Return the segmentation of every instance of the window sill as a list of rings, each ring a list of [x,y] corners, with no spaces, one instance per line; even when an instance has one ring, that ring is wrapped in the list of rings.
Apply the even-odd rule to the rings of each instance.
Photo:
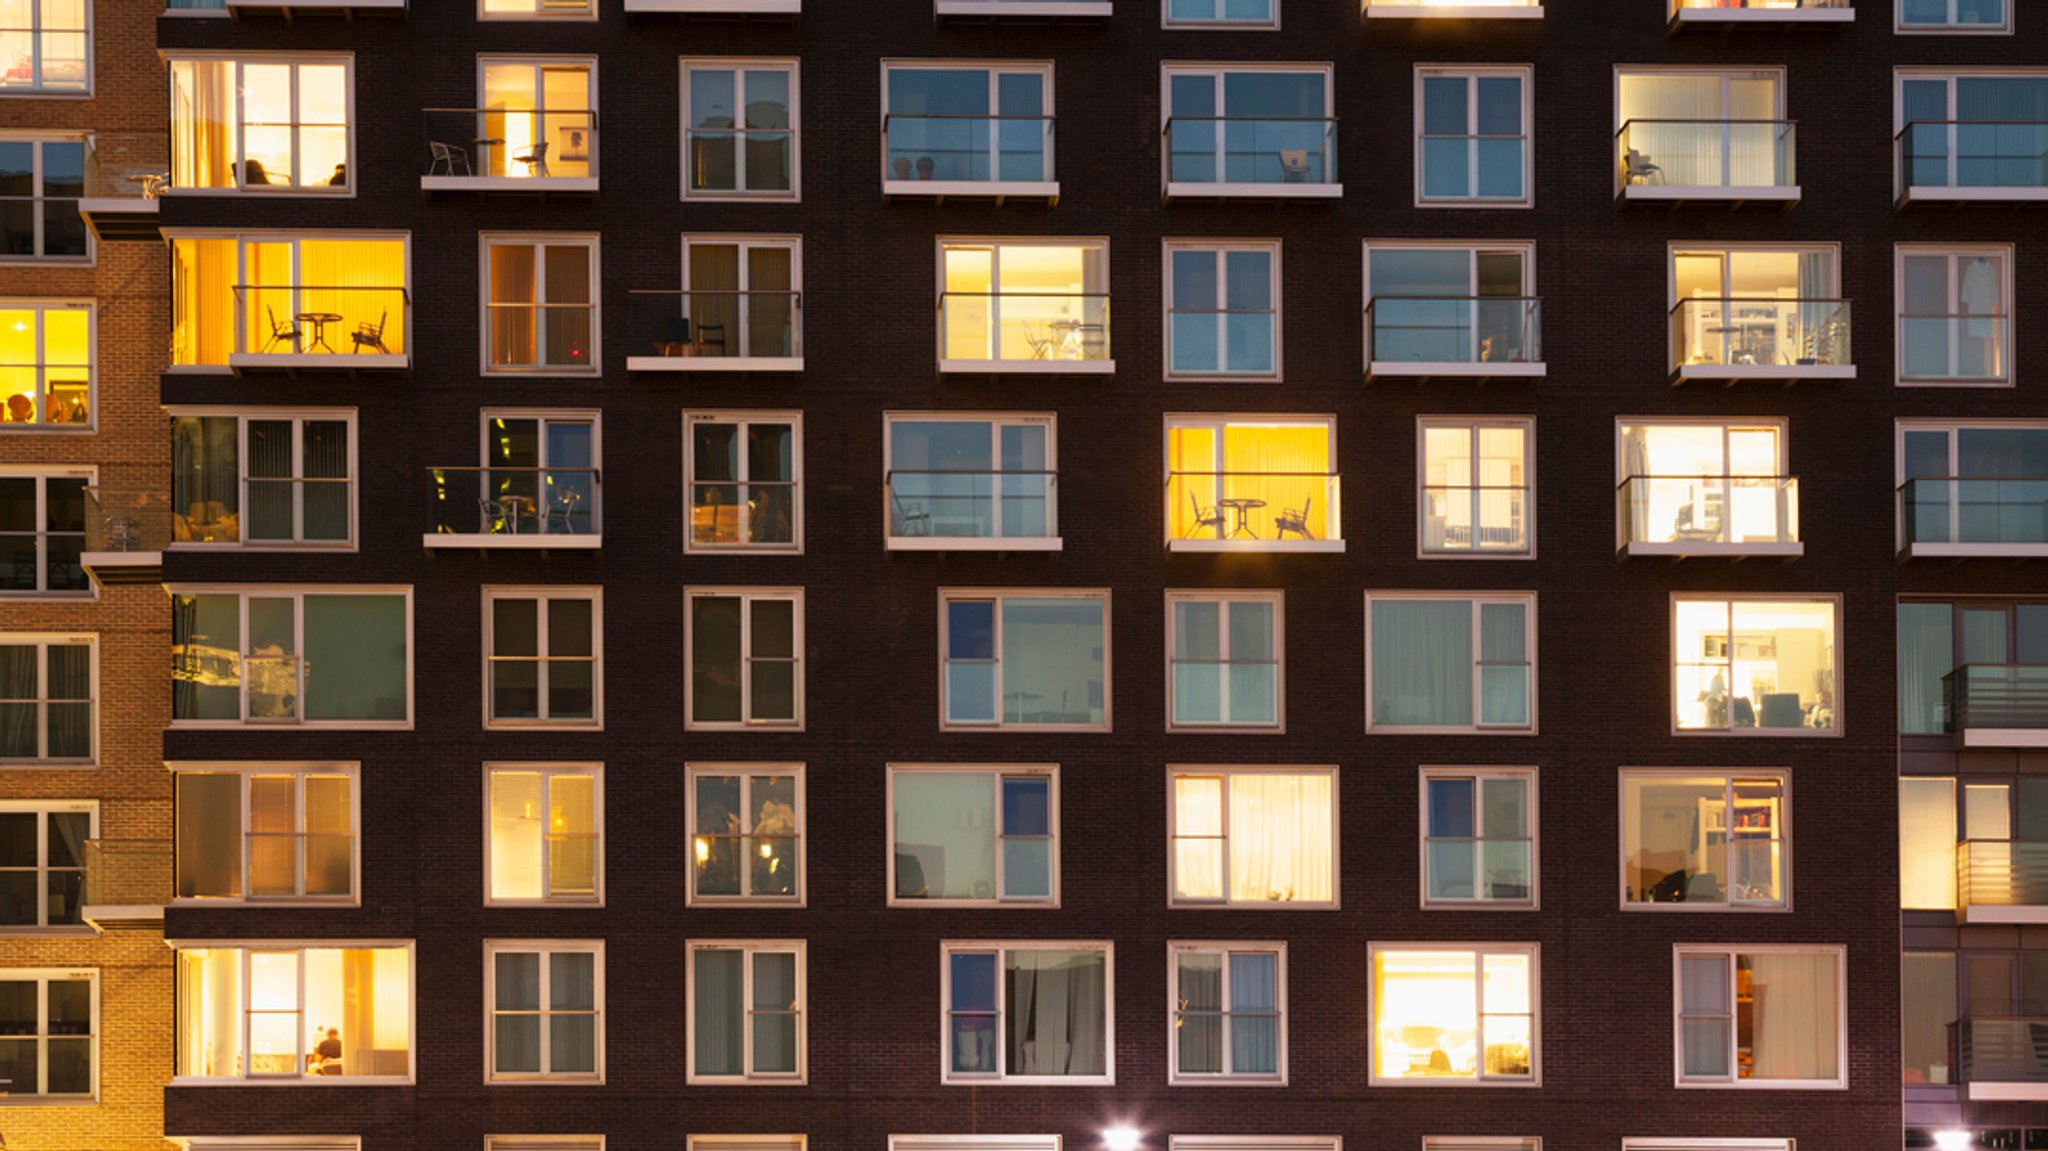
[[[1671,27],[1675,32],[1690,27],[1724,30],[1739,26],[1824,25],[1848,23],[1854,20],[1855,8],[1771,8],[1759,9],[1737,8],[1682,8],[1676,10],[1671,20]]]
[[[1215,723],[1211,724],[1179,722],[1169,719],[1165,730],[1170,734],[1194,735],[1285,735],[1285,725],[1280,723],[1269,724]]]
[[[1419,4],[1400,4],[1374,3],[1368,0],[1364,6],[1367,19],[1542,19],[1545,12],[1541,6],[1487,4],[1482,2],[1455,6],[1423,6]]]
[[[310,732],[335,731],[410,731],[415,728],[412,720],[330,721],[252,720],[173,719],[165,730],[176,731]]]
[[[719,13],[742,14],[799,15],[802,0],[624,0],[624,11],[628,13]]]
[[[1725,543],[1680,540],[1676,541],[1631,541],[1623,546],[1622,554],[1628,557],[1657,557],[1705,559],[1716,558],[1740,559],[1752,557],[1772,557],[1795,559],[1804,555],[1803,542],[1739,542]]]
[[[247,371],[282,371],[286,372],[311,371],[402,371],[410,367],[410,356],[405,354],[300,352],[296,353],[230,353],[227,367],[237,375]]]
[[[277,185],[201,187],[164,187],[159,198],[259,196],[264,197],[312,196],[317,197],[354,197],[352,186],[319,184],[309,185]]]
[[[1240,538],[1236,539],[1177,539],[1167,541],[1167,550],[1174,552],[1211,553],[1287,553],[1340,554],[1346,550],[1345,540],[1336,539],[1282,540]]]
[[[1799,203],[1802,189],[1797,185],[1721,186],[1700,186],[1623,184],[1620,199],[1627,202],[1666,204],[1699,203],[1731,203],[1738,206],[1751,203],[1784,207]]]
[[[596,176],[577,177],[563,176],[528,177],[524,176],[443,176],[423,175],[419,181],[422,192],[532,193],[540,196],[548,193],[569,194],[597,194],[600,179]]]
[[[308,1087],[322,1089],[357,1087],[402,1087],[415,1085],[413,1076],[332,1076],[220,1077],[174,1076],[166,1086],[173,1087],[231,1088],[254,1087],[277,1088]]]
[[[686,1076],[685,1084],[693,1086],[734,1087],[754,1088],[763,1087],[771,1088],[801,1086],[807,1085],[807,1074],[775,1076],[713,1076],[709,1077],[693,1075]]]
[[[1765,381],[1792,383],[1800,381],[1847,381],[1856,379],[1856,368],[1852,365],[1830,365],[1718,364],[1683,364],[1674,369],[1672,382],[1679,384],[1695,380],[1706,380],[1718,382]]]
[[[340,908],[361,906],[360,898],[355,895],[335,897],[299,897],[251,898],[244,896],[176,896],[165,905],[170,908],[211,910],[237,908],[269,909],[274,908]]]
[[[1164,193],[1166,200],[1239,199],[1338,199],[1344,194],[1341,183],[1314,184],[1201,182],[1178,182],[1168,181]]]
[[[20,925],[0,928],[0,939],[19,940],[51,940],[55,941],[92,939],[97,937],[98,932],[89,925],[35,926]]]
[[[994,1087],[999,1088],[1014,1087],[1115,1086],[1114,1074],[1091,1076],[1074,1075],[1070,1076],[942,1076],[942,1086],[963,1088]]]
[[[72,771],[97,770],[99,765],[95,759],[71,760],[0,759],[0,770],[13,771]]]
[[[885,551],[986,551],[1053,552],[1064,550],[1061,537],[1025,538],[948,537],[944,536],[924,537],[891,536],[886,540]]]
[[[1924,203],[1941,203],[1950,204],[1979,202],[1990,203],[2033,202],[2048,200],[2048,186],[2031,187],[1908,186],[1899,197],[1900,206]]]
[[[2048,558],[2048,543],[1975,543],[1916,542],[1907,544],[1901,553],[1908,558],[2026,558],[2039,559]]]
[[[940,359],[939,371],[944,374],[1086,375],[1109,375],[1115,372],[1115,361],[1108,359],[1086,360],[974,360]]]
[[[422,546],[427,551],[472,549],[479,550],[596,550],[602,547],[602,533],[578,534],[568,533],[457,533],[423,533]]]
[[[0,1096],[0,1108],[27,1107],[95,1107],[99,1105],[99,1097],[95,1095],[57,1096]]]
[[[2048,729],[1987,727],[1965,727],[1961,732],[1961,746],[1968,748],[2048,748]],[[2048,916],[2042,919],[2029,921],[2048,922]]]
[[[225,0],[229,13],[270,10],[288,13],[295,11],[349,11],[356,10],[405,12],[408,0]]]
[[[483,727],[489,731],[538,732],[603,732],[603,723],[601,719],[574,721],[505,719],[488,718]],[[558,902],[590,902],[579,900],[560,901],[559,900],[539,901],[549,905]]]
[[[702,356],[629,356],[625,364],[628,372],[657,372],[705,373],[709,372],[760,373],[773,372],[794,373],[804,371],[804,357]]]
[[[2038,1083],[2015,1083],[1975,1081],[1965,1085],[1968,1099],[1972,1101],[1986,1100],[1993,1101],[2048,1101],[2048,1084]]]
[[[881,192],[886,199],[897,197],[943,199],[950,197],[1004,200],[1014,198],[1057,202],[1061,186],[1055,181],[923,181],[895,180],[884,178]]]
[[[934,11],[938,17],[955,16],[996,19],[1005,17],[1066,18],[1109,17],[1112,12],[1111,0],[935,0]]]
[[[1513,361],[1507,362],[1423,362],[1371,360],[1367,365],[1365,378],[1369,381],[1379,378],[1409,378],[1538,379],[1547,377],[1547,365],[1542,362]]]

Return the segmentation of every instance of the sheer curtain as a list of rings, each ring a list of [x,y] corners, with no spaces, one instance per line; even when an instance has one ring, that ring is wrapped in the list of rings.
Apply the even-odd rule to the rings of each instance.
[[[1748,956],[1744,961],[1751,971],[1754,1002],[1751,1044],[1753,1078],[1768,1080],[1832,1079],[1837,1076],[1838,1035],[1837,1000],[1838,957],[1830,954],[1789,954],[1767,953]]]
[[[1184,1073],[1220,1073],[1226,1070],[1223,1061],[1223,955],[1210,953],[1180,955],[1177,964],[1177,978],[1179,1013],[1176,1019],[1176,1040],[1179,1046],[1179,1070]]]
[[[1916,734],[1939,734],[1945,729],[1942,678],[1953,669],[1952,604],[1908,603],[1898,606],[1898,655],[1900,732]]]
[[[772,1073],[794,1073],[798,1067],[797,977],[795,956],[790,953],[765,953],[752,956],[754,980],[752,1002],[753,1064],[749,1072]]]
[[[172,65],[172,185],[180,188],[235,187],[232,169],[233,127],[236,99],[233,72],[237,65],[231,61],[179,61]]]
[[[1006,955],[1008,1044],[1006,1072],[1011,1075],[1102,1075],[1105,1068],[1106,974],[1105,955],[1097,951],[1007,951]]]
[[[695,981],[693,1001],[690,1005],[694,1019],[695,1071],[701,1075],[735,1075],[743,1073],[743,953],[730,950],[699,950],[695,956]]]
[[[1481,627],[1481,660],[1485,664],[1480,673],[1481,703],[1479,722],[1486,725],[1523,725],[1529,721],[1530,674],[1527,646],[1526,607],[1521,604],[1482,604],[1480,609]]]
[[[740,247],[733,244],[691,244],[688,248],[688,310],[692,323],[692,336],[701,352],[708,350],[712,355],[733,355],[739,351],[738,296],[740,285]]]
[[[1638,153],[1660,170],[1662,183],[1673,186],[1719,186],[1724,182],[1721,126],[1710,122],[1728,118],[1723,103],[1723,76],[1674,74],[1621,76],[1617,131],[1627,129],[1621,145]]]
[[[1271,538],[1270,518],[1282,510],[1301,511],[1314,538],[1328,538],[1328,485],[1325,476],[1331,469],[1328,426],[1318,425],[1235,427],[1223,428],[1225,498],[1262,498],[1267,506],[1252,511],[1251,529],[1262,537]]]
[[[35,759],[38,751],[39,697],[36,657],[38,649],[34,644],[0,646],[0,756],[9,759]]]
[[[1177,777],[1174,782],[1174,867],[1176,896],[1182,900],[1218,901],[1224,897],[1223,813],[1223,778],[1212,777]]]
[[[1288,775],[1246,772],[1229,776],[1229,842],[1231,899],[1246,902],[1327,902],[1330,898],[1332,863],[1330,825],[1331,779],[1328,775]]]
[[[1466,725],[1472,723],[1472,614],[1469,602],[1460,600],[1381,600],[1371,604],[1372,716],[1375,723],[1403,725]]]

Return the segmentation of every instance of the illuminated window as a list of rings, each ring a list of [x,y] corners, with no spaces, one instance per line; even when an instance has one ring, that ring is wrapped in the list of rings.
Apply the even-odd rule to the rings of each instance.
[[[1377,593],[1367,594],[1368,729],[1532,730],[1535,723],[1535,599],[1533,594],[1439,597],[1421,593]]]
[[[992,1082],[1059,1084],[1107,1084],[1114,1081],[1111,1041],[1113,990],[1112,944],[1104,942],[1045,946],[1022,943],[943,943],[941,948],[944,1031],[942,1082],[960,1084]]]
[[[692,830],[692,870],[688,901],[692,904],[737,903],[801,906],[805,898],[803,841],[805,813],[802,764],[689,764],[688,823]]]
[[[1674,642],[1673,651],[1675,726],[1680,731],[1737,734],[1830,734],[1838,730],[1836,711],[1836,640],[1841,604],[1834,598],[1781,600],[1713,598],[1680,595],[1673,598]]]
[[[1906,776],[1899,779],[1900,857],[1901,907],[1908,910],[1954,910],[1958,905],[1956,853],[1959,835],[1955,778]]]
[[[1789,890],[1788,778],[1782,771],[1723,775],[1699,772],[1629,770],[1622,777],[1623,829],[1623,904],[1630,907],[1783,909]]]
[[[602,726],[602,598],[595,589],[559,589],[540,591],[486,588],[484,599],[489,618],[485,649],[489,725],[511,727]]]
[[[889,499],[888,548],[939,550],[1022,549],[1058,546],[1056,422],[1054,416],[1011,413],[979,417],[954,413],[887,413],[884,464]]]
[[[353,188],[350,161],[352,148],[353,62],[349,56],[291,59],[171,59],[171,186],[181,189],[348,192]]]
[[[1170,547],[1237,548],[1247,550],[1342,550],[1334,417],[1236,417],[1189,415],[1167,417],[1167,540]]]
[[[409,239],[403,234],[338,232],[326,235],[260,234],[220,237],[171,236],[173,305],[172,361],[173,366],[320,366],[355,368],[403,364],[410,351]]]
[[[1846,1087],[1844,949],[1839,947],[1795,947],[1709,948],[1682,946],[1673,951],[1678,985],[1676,1023],[1679,1086]]]
[[[485,20],[496,19],[514,20],[525,19],[595,19],[595,0],[479,0],[478,17]]]
[[[94,422],[94,379],[95,313],[91,304],[0,300],[0,414],[0,431],[21,431],[57,428],[89,428]]]
[[[21,766],[91,764],[96,757],[96,728],[97,643],[90,637],[0,633],[0,762]]]
[[[496,1082],[538,1079],[604,1081],[604,950],[602,942],[560,941],[525,943],[485,940],[487,995],[492,1005],[487,1042],[489,1078]]]
[[[1185,241],[1168,243],[1168,376],[1211,377],[1278,377],[1280,364],[1279,243],[1226,243]]]
[[[1049,63],[1010,62],[973,67],[897,62],[885,62],[883,187],[887,194],[930,195],[968,185],[986,185],[989,192],[1056,196],[1053,135],[1053,66]]]
[[[1623,537],[1630,546],[1647,544],[1655,548],[1721,549],[1738,553],[1746,548],[1799,543],[1797,481],[1786,474],[1785,428],[1781,421],[1678,421],[1651,423],[1627,420],[1618,425],[1618,470]]]
[[[691,512],[690,529],[685,541],[687,551],[794,550],[802,548],[801,445],[801,414],[797,412],[685,412],[684,423],[688,449],[685,455]]]
[[[2011,329],[2014,294],[2012,279],[2013,248],[2009,245],[1900,245],[1897,250],[1898,379],[1900,383],[2011,385]]]
[[[685,177],[681,189],[685,199],[712,199],[726,197],[792,198],[797,190],[797,65],[794,61],[759,59],[684,60],[683,75]]]
[[[91,254],[89,235],[79,209],[84,190],[85,141],[80,140],[0,139],[0,260],[36,258],[57,259],[83,259]]]
[[[1841,375],[1853,367],[1850,304],[1841,298],[1838,250],[1833,247],[1737,246],[1714,248],[1688,246],[1671,250],[1671,303],[1672,363],[1679,378],[1730,378],[1791,369],[1810,376],[1827,369]]]
[[[1168,831],[1172,905],[1282,905],[1333,908],[1337,906],[1338,844],[1335,768],[1176,768],[1169,776]]]
[[[81,928],[86,842],[97,838],[98,804],[90,801],[0,802],[0,929]]]
[[[1532,548],[1533,494],[1532,421],[1524,419],[1470,419],[1428,418],[1419,421],[1422,455],[1420,542],[1424,555],[1528,555]]]
[[[1168,591],[1169,728],[1237,728],[1279,730],[1283,726],[1282,645],[1282,592],[1178,592]]]
[[[178,949],[177,956],[177,1076],[195,1079],[295,1079],[336,1077],[399,1083],[410,1082],[413,1075],[413,959],[411,946],[283,945]]]
[[[1277,943],[1173,943],[1169,945],[1174,1006],[1170,1082],[1195,1084],[1241,1081],[1280,1083],[1286,1082],[1285,945]]]
[[[685,715],[688,729],[779,727],[800,729],[803,723],[803,601],[801,589],[698,589],[686,589],[685,659],[691,673]]]
[[[889,866],[891,905],[1058,904],[1058,769],[1047,767],[992,767],[891,765],[888,774],[891,853]]]
[[[1418,203],[1514,206],[1529,203],[1532,75],[1528,68],[1418,68],[1415,75],[1419,93],[1416,116]]]
[[[1110,728],[1108,676],[1109,598],[1108,592],[1047,592],[1036,595],[1013,595],[942,589],[940,640],[942,679],[940,715],[942,728],[1027,728],[1106,731]]]
[[[1373,944],[1372,957],[1374,1040],[1372,1082],[1378,1084],[1534,1083],[1540,1079],[1538,1055],[1538,947],[1533,944],[1493,944],[1475,948],[1424,944]]]
[[[176,769],[176,896],[180,899],[271,901],[355,901],[357,893],[357,770],[354,764],[179,765]]]
[[[443,535],[505,537],[503,547],[532,542],[534,536],[559,537],[564,546],[600,546],[603,526],[602,442],[599,412],[558,409],[486,409],[482,414],[480,461],[476,466],[439,466],[428,469],[437,520],[428,545]]]
[[[597,353],[598,241],[595,236],[541,237],[487,234],[484,239],[484,370],[596,373],[600,366]]]
[[[1168,28],[1214,28],[1227,30],[1243,28],[1277,28],[1279,24],[1279,0],[1163,0],[1163,23]]]
[[[409,591],[353,587],[322,591],[179,591],[173,594],[172,672],[173,722],[219,724],[407,727],[411,721],[411,599]]]
[[[93,0],[8,0],[0,5],[0,95],[42,93],[83,93],[91,89],[91,20]]]
[[[1107,371],[1112,368],[1107,241],[942,241],[939,336],[941,371]]]
[[[180,410],[171,416],[172,460],[172,539],[176,545],[343,546],[353,543],[355,510],[354,411],[269,416]]]
[[[2011,7],[2013,0],[1896,0],[1896,30],[1901,33],[1943,32],[1970,33],[2010,33],[2013,29]]]
[[[1787,78],[1783,69],[1708,71],[1695,68],[1621,68],[1616,76],[1615,151],[1610,158],[1621,195],[1632,198],[1668,198],[1679,189],[1696,198],[1734,198],[1751,194],[1763,199],[1798,198],[1794,125],[1785,116]]]
[[[588,57],[485,57],[478,61],[479,106],[473,121],[465,119],[448,125],[448,134],[457,136],[473,124],[475,131],[467,146],[476,150],[470,170],[477,177],[514,179],[587,179],[597,176],[598,131],[595,60]]]
[[[1536,891],[1536,772],[1522,768],[1425,767],[1421,770],[1424,793],[1424,904],[1431,906],[1534,906]]]
[[[0,1048],[0,1077],[7,1078],[9,1098],[71,1102],[87,1102],[97,1091],[99,984],[97,972],[24,969],[0,969]]]
[[[805,946],[801,940],[749,942],[693,941],[688,946],[687,984],[691,1018],[687,1080],[691,1083],[754,1082],[802,1083],[806,1081]]]
[[[488,768],[487,784],[490,837],[485,849],[489,884],[487,904],[560,903],[601,903],[603,899],[603,791],[601,770],[595,765],[563,764],[500,764]]]
[[[91,596],[93,587],[82,566],[87,489],[92,476],[67,470],[51,470],[37,473],[0,472],[0,598],[39,595]]]

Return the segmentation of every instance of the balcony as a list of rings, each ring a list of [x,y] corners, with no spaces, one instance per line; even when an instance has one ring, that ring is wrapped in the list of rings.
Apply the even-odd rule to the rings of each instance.
[[[1166,485],[1167,549],[1178,552],[1290,552],[1341,553],[1346,549],[1339,530],[1340,476],[1331,472],[1201,472],[1177,471],[1169,473]]]
[[[80,912],[84,921],[98,930],[161,927],[164,907],[173,893],[174,861],[173,845],[170,840],[117,840],[95,839],[86,841],[84,856],[84,889]]]
[[[1541,19],[1544,13],[1539,0],[1361,0],[1365,18],[1438,19]]]
[[[161,241],[158,219],[161,194],[168,183],[168,162],[163,158],[166,141],[160,136],[97,134],[89,140],[85,160],[84,196],[79,202],[79,212],[96,238],[102,242]]]
[[[422,540],[428,551],[456,549],[596,549],[602,546],[600,470],[587,467],[437,467],[427,469],[434,525]]]
[[[1900,205],[1936,203],[2005,203],[2048,200],[2048,121],[1910,121],[1896,137],[1897,200]]]
[[[1803,554],[1798,521],[1798,479],[1790,476],[1692,476],[1634,475],[1623,481],[1617,488],[1621,554],[1631,557],[1651,556],[1677,558],[1720,557],[1734,558],[1767,557],[1795,558]]]
[[[383,13],[405,15],[409,0],[223,0],[213,7],[223,8],[232,15],[272,12],[282,15],[288,21],[297,16],[312,14],[338,14],[350,20],[357,14],[376,14]]]
[[[1976,1017],[1965,1018],[1948,1024],[1951,1049],[1955,1057],[1957,1081],[1965,1085],[1970,1100],[2048,1100],[2048,1017]]]
[[[1107,375],[1116,370],[1110,347],[1110,297],[1104,293],[1043,292],[945,292],[939,303],[940,373],[1075,375]]]
[[[598,127],[594,110],[537,111],[533,110],[430,108],[424,110],[424,168],[420,182],[422,192],[512,194],[595,194],[598,190],[597,161]]]
[[[1902,554],[1914,558],[1941,557],[1989,557],[2048,558],[2048,477],[1917,477],[1899,487]]]
[[[1335,118],[1170,117],[1163,130],[1167,166],[1165,199],[1294,198],[1335,199],[1344,192],[1338,180]]]
[[[1532,297],[1449,297],[1375,296],[1367,302],[1364,315],[1366,380],[1378,378],[1539,378],[1547,374],[1541,349],[1540,299]]]
[[[250,371],[397,371],[409,368],[410,296],[402,286],[320,286],[289,284],[241,285],[232,287],[235,303],[234,347],[228,354],[228,366],[238,374]]]
[[[803,370],[801,292],[786,290],[738,291],[636,290],[629,293],[632,309],[632,337],[626,369],[632,372],[798,372]]]
[[[725,15],[751,16],[783,16],[794,17],[800,14],[801,0],[624,0],[624,11],[629,14]]]
[[[1958,668],[1942,679],[1947,732],[1960,736],[1962,747],[2048,748],[2048,664],[1970,664]]]
[[[1842,299],[1810,299],[1775,297],[1739,298],[1699,298],[1683,300],[1671,310],[1674,385],[1696,379],[1720,381],[1763,380],[1791,383],[1803,380],[1850,380],[1856,376],[1851,357],[1850,301]]]
[[[1957,844],[1956,855],[1958,912],[1961,922],[1968,924],[2048,923],[2048,842],[1997,840],[1969,840]]]
[[[1710,202],[1740,206],[1751,203],[1787,207],[1798,202],[1801,192],[1796,176],[1796,123],[1776,120],[1685,120],[1627,119],[1616,136],[1617,194],[1621,201],[1661,203]]]
[[[1670,27],[1674,32],[1690,29],[1730,30],[1743,27],[1782,28],[1823,26],[1852,22],[1854,18],[1853,0],[1670,0]]]
[[[963,470],[896,469],[884,474],[888,524],[887,549],[903,551],[1056,551],[1062,549],[1057,520],[1057,472],[1042,470],[967,471]]]
[[[932,114],[890,113],[884,117],[884,197],[991,198],[999,204],[1010,198],[1039,199],[1057,203],[1060,185],[1053,177],[1053,117],[1046,115]]]
[[[161,488],[136,490],[86,487],[88,505],[84,524],[85,538],[79,564],[102,585],[156,584],[162,580],[162,553],[173,536],[169,492]]]
[[[1111,0],[934,0],[934,14],[938,19],[990,21],[1060,19],[1106,19],[1112,14]]]

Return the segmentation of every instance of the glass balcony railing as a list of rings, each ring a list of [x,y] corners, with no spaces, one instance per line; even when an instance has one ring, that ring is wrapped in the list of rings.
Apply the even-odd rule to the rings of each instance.
[[[2048,121],[1912,121],[1897,134],[1898,168],[1907,198],[1928,191],[1955,193],[1944,198],[1966,198],[1970,192],[2039,195],[2048,194]]]
[[[170,900],[173,890],[174,855],[171,841],[91,839],[85,842],[83,888],[81,902],[84,920],[101,927],[162,921],[162,907]]]
[[[1942,678],[1947,731],[1967,735],[1973,730],[2034,731],[2041,735],[2040,745],[2048,746],[2048,664],[1967,664]]]
[[[579,537],[595,539],[601,535],[601,489],[599,469],[587,467],[464,467],[427,468],[434,536],[531,537]]]
[[[1906,544],[1965,545],[2048,545],[2048,477],[1917,477],[1899,487],[1900,513]]]
[[[1699,298],[1680,301],[1670,312],[1677,369],[1682,373],[1699,369],[1745,369],[1744,376],[1770,368],[1797,369],[1851,366],[1851,311],[1848,299],[1754,298]]]
[[[802,356],[802,293],[789,290],[636,290],[630,293],[632,333],[628,365],[635,370],[744,370],[771,367],[800,368]]]
[[[902,547],[941,547],[952,541],[1057,541],[1057,472],[1040,470],[1007,470],[998,472],[896,469],[885,474],[890,545]]]
[[[1110,299],[1106,293],[1039,292],[946,292],[941,293],[938,314],[943,366],[957,366],[959,370],[986,370],[993,365],[1035,370],[1064,366],[1071,370],[1107,370],[1113,366],[1110,342]]]
[[[1250,545],[1260,542],[1276,546],[1341,540],[1338,528],[1340,475],[1326,472],[1175,472],[1170,473],[1167,483],[1168,541],[1213,541]]]
[[[1958,1083],[2048,1083],[2048,1017],[1993,1017],[1975,1016],[1948,1023],[1951,1050],[1955,1056]]]
[[[1620,521],[1624,529],[1624,545],[1706,545],[1738,553],[1746,546],[1771,547],[1799,544],[1798,479],[1790,476],[1686,476],[1642,475],[1626,478],[1618,487]]]
[[[1900,342],[1899,372],[1902,379],[1923,382],[1978,382],[2008,379],[2010,318],[2003,314],[1902,314],[1899,318]]]
[[[794,546],[798,491],[795,481],[697,481],[690,484],[692,543],[708,547],[722,545],[754,547]]]
[[[402,365],[408,355],[410,297],[405,287],[284,285],[235,285],[236,317],[235,345],[229,357],[230,366],[261,366],[268,363],[342,368]]]
[[[1483,374],[1512,365],[1541,365],[1541,300],[1533,297],[1459,297],[1375,296],[1366,304],[1365,315],[1369,363],[1377,367],[1392,364],[1422,364],[1471,368],[1471,374]]]
[[[1689,194],[1710,194],[1716,190],[1753,195],[1764,189],[1797,190],[1795,123],[1772,120],[1705,120],[1627,119],[1615,138],[1619,180],[1626,195],[1660,196],[1667,190],[1684,189]]]
[[[348,898],[354,892],[355,836],[344,833],[251,832],[246,834],[248,879],[246,896],[250,899]]]
[[[598,114],[590,110],[528,110],[497,108],[429,108],[424,110],[422,177],[437,180],[433,187],[458,187],[469,181],[492,181],[497,188],[518,180],[589,180],[597,175]]]
[[[121,557],[133,557],[137,564],[160,562],[158,555],[172,538],[172,518],[168,493],[159,489],[132,489],[89,487],[85,489],[88,505],[84,526],[84,553],[94,553],[111,562],[122,562]]]
[[[1971,907],[2040,907],[2048,910],[2048,842],[1996,840],[1970,840],[1957,844],[1956,858],[1959,907],[1966,910]]]
[[[1424,485],[1423,551],[1431,553],[1481,554],[1526,552],[1529,546],[1528,513],[1531,506],[1529,488],[1525,485]]]
[[[1172,116],[1163,128],[1169,163],[1168,183],[1172,185],[1233,186],[1335,190],[1338,185],[1336,119],[1323,117],[1204,117]]]
[[[85,145],[82,198],[69,206],[70,212],[52,210],[53,201],[45,200],[45,253],[61,251],[84,255],[83,223],[102,241],[146,240],[159,242],[158,200],[169,181],[166,141],[162,135],[96,133]],[[52,227],[62,229],[53,235]]]
[[[1053,182],[1053,117],[1046,115],[934,114],[889,113],[884,120],[884,182],[889,192],[914,195],[922,184],[945,185],[1041,185]],[[948,190],[934,186],[932,194]]]

